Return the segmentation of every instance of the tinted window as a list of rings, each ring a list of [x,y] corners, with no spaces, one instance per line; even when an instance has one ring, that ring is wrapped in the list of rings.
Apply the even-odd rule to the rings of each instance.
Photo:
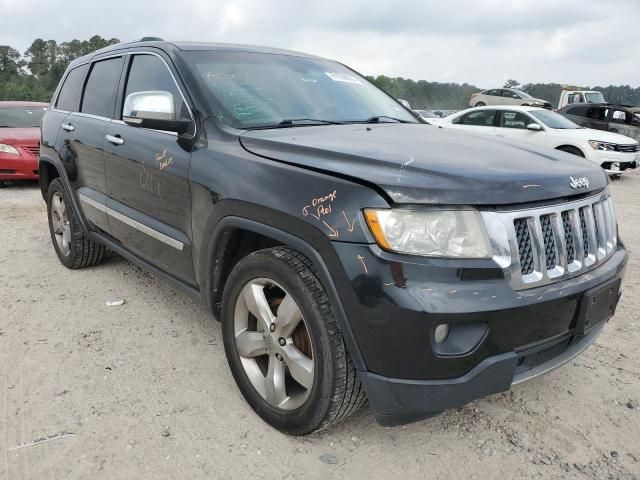
[[[465,125],[484,126],[493,126],[496,113],[496,110],[479,110],[467,114],[461,119],[460,123]]]
[[[84,65],[71,70],[68,74],[62,86],[55,105],[55,108],[67,111],[77,111],[82,85],[88,66],[89,65]]]
[[[488,90],[490,91],[486,91],[485,94],[491,96],[498,96],[500,95],[500,91],[498,90]]]
[[[526,126],[531,123],[534,123],[528,116],[520,112],[508,111],[501,112],[500,127],[507,128],[526,129]]]
[[[165,63],[159,58],[153,55],[136,55],[133,59],[129,72],[125,94],[125,98],[132,93],[147,91],[164,91],[172,94],[174,101],[175,111],[178,117],[184,119],[191,119],[188,110],[176,85]]]
[[[588,108],[587,106],[582,105],[580,106],[576,106],[567,108],[566,111],[567,114],[586,117]]]
[[[587,112],[582,115],[595,120],[597,120],[604,121],[606,117],[606,109],[597,107],[583,107],[586,111]]]
[[[501,94],[503,97],[512,98],[520,98],[517,94],[509,90],[501,90]]]
[[[115,99],[123,61],[122,57],[101,61],[94,63],[87,81],[83,97],[81,112],[111,118],[113,114]]]

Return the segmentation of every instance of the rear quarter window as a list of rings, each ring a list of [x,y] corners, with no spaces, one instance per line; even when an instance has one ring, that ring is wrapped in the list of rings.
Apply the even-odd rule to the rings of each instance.
[[[89,65],[83,65],[71,70],[67,75],[61,88],[55,103],[55,108],[60,110],[69,111],[77,111],[83,82]]]

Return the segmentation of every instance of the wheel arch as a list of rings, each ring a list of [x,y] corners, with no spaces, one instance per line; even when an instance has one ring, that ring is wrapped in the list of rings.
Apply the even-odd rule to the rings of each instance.
[[[361,370],[367,369],[349,323],[341,300],[329,269],[318,249],[302,238],[280,229],[257,221],[235,216],[226,216],[219,221],[214,230],[208,257],[208,273],[206,278],[205,297],[215,316],[219,318],[222,298],[227,279],[233,267],[243,256],[260,249],[279,245],[288,246],[306,256],[312,262],[320,281],[327,293],[346,345],[356,369]],[[329,249],[323,248],[323,253],[327,253]]]
[[[42,196],[45,198],[51,181],[62,176],[59,170],[53,161],[46,157],[41,157],[39,161],[39,167],[38,165],[39,175],[39,184]]]

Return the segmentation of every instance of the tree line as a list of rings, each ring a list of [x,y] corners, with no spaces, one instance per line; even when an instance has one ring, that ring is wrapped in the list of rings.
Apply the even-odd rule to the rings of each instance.
[[[19,100],[50,101],[56,87],[68,64],[75,59],[96,50],[120,42],[117,38],[106,39],[98,35],[94,35],[88,40],[74,40],[58,43],[54,40],[36,39],[23,53],[10,46],[0,46],[0,100]],[[461,109],[467,107],[470,96],[481,89],[473,85],[467,84],[433,82],[380,75],[367,78],[396,98],[402,98],[410,102],[414,109]],[[535,97],[545,99],[557,106],[562,86],[556,83],[529,83],[522,85],[512,79],[506,82],[505,87],[517,87]],[[627,85],[622,86],[592,87],[600,91],[609,102],[633,105],[640,105],[640,87],[634,88]],[[496,88],[500,85],[491,85],[490,88]]]
[[[96,35],[87,40],[80,40],[76,39],[58,44],[55,40],[44,40],[40,38],[34,40],[27,50],[23,53],[10,46],[0,46],[0,100],[21,100],[42,101],[49,102],[59,81],[70,62],[77,58],[96,50],[119,42],[117,38],[106,39]]]
[[[380,76],[367,78],[394,97],[405,99],[416,109],[460,109],[467,108],[470,97],[473,93],[481,91],[478,87],[468,84],[430,82],[423,80],[416,81],[399,77],[395,78]],[[517,80],[510,79],[501,87],[508,88],[517,88],[534,97],[548,100],[552,105],[557,106],[563,86],[557,83],[534,83],[520,84]],[[640,87],[633,88],[628,85],[615,86],[611,85],[606,87],[584,87],[602,92],[605,99],[611,103],[627,105],[640,105]],[[502,85],[493,85],[489,88],[500,88]]]

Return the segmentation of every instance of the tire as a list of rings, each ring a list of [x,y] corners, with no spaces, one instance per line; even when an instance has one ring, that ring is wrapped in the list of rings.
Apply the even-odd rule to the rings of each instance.
[[[102,262],[106,253],[106,247],[91,240],[85,235],[71,206],[68,195],[60,179],[56,178],[50,183],[47,194],[47,211],[50,233],[54,248],[61,263],[69,269],[78,269],[93,266]]]
[[[557,150],[558,150],[578,156],[584,158],[584,153],[579,149],[575,147],[571,146],[562,146],[557,148]]]
[[[241,259],[234,268],[227,281],[222,302],[222,332],[225,350],[231,371],[243,396],[258,415],[273,427],[287,434],[304,435],[326,428],[346,418],[360,408],[367,399],[347,351],[326,292],[319,281],[310,261],[298,252],[286,247],[276,247],[255,252]],[[287,322],[287,318],[293,318],[296,306],[300,319],[291,336],[284,339],[289,333],[284,332],[296,322]],[[254,299],[262,299],[269,312],[256,315],[248,312],[260,302]],[[284,380],[269,382],[271,372],[275,372],[280,367]],[[251,342],[251,350],[239,339],[250,334],[257,343]],[[294,352],[291,346],[304,356],[304,362]],[[270,317],[273,323],[267,333],[268,327]],[[282,386],[269,389],[268,384]],[[313,373],[311,380],[308,373],[311,368]],[[245,318],[249,319],[244,330]],[[280,378],[274,373],[271,378]],[[299,367],[305,363],[305,370]],[[264,346],[259,339],[264,338]]]
[[[479,102],[475,104],[475,107],[479,107],[486,106],[486,103],[482,102]]]

